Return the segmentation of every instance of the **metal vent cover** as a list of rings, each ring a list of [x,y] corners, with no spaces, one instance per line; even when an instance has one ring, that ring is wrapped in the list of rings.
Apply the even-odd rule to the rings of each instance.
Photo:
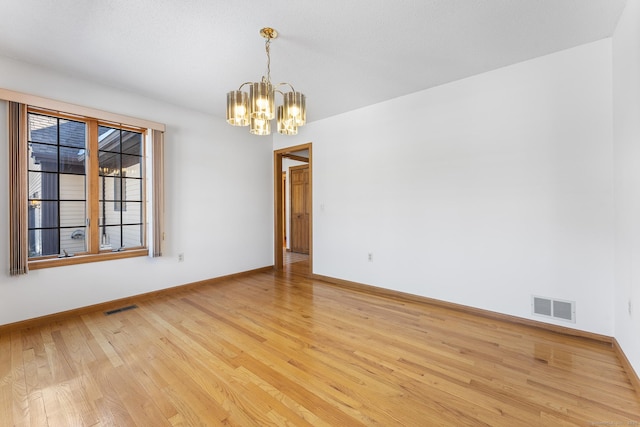
[[[111,315],[117,313],[134,309],[138,308],[138,306],[134,304],[127,306],[118,308],[104,312],[105,315]]]
[[[532,313],[535,315],[549,317],[574,323],[576,318],[575,302],[573,301],[559,300],[546,297],[532,296]]]
[[[551,316],[552,314],[552,306],[551,301],[552,300],[538,297],[534,297],[533,300],[534,311],[533,309],[534,314],[538,314],[542,315]]]

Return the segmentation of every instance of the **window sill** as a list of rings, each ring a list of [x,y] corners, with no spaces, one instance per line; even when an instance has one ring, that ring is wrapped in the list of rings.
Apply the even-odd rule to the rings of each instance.
[[[35,270],[47,268],[80,264],[105,261],[119,259],[130,258],[135,257],[148,256],[149,250],[145,248],[141,249],[126,250],[121,252],[106,252],[98,254],[77,255],[72,257],[60,258],[50,258],[39,260],[30,260],[28,263],[29,270]]]

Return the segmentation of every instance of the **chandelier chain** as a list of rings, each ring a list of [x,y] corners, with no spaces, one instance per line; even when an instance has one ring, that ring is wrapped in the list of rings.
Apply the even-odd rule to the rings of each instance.
[[[271,83],[270,70],[271,72],[270,65],[270,38],[268,38],[265,43],[265,48],[267,56],[267,82]]]

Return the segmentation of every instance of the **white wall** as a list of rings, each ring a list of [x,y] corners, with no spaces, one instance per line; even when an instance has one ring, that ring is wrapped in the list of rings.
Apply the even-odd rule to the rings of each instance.
[[[640,2],[630,1],[626,5],[613,38],[613,79],[614,101],[613,105],[616,213],[616,248],[614,313],[615,317],[615,335],[635,370],[640,375],[640,132]],[[629,314],[629,302],[633,311]]]
[[[271,145],[248,134],[245,129],[228,126],[223,120],[179,107],[51,72],[0,56],[0,87],[155,121],[166,123],[166,213],[167,219],[165,256],[156,260],[146,257],[32,271],[27,276],[8,277],[8,173],[0,173],[0,225],[0,269],[0,325],[133,295],[266,266],[273,265],[273,222],[272,161]],[[0,147],[0,172],[8,169],[6,142],[7,134],[6,104],[0,101]],[[177,253],[184,253],[185,262],[178,262]],[[238,163],[243,166],[239,174]]]
[[[313,235],[314,273],[382,287],[522,317],[547,321],[531,315],[531,295],[576,301],[577,323],[549,322],[611,336],[613,332],[613,211],[611,39],[607,39],[497,70],[306,125],[297,137],[274,137],[275,148],[313,142]],[[371,251],[373,262],[366,260]]]

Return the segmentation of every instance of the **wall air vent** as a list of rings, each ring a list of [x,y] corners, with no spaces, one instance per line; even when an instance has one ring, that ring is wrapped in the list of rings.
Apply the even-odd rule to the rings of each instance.
[[[138,308],[138,306],[134,304],[135,305],[131,305],[115,309],[104,312],[105,315],[111,315],[117,313],[134,309]]]
[[[575,301],[556,300],[549,298],[537,296],[532,296],[532,313],[535,315],[549,317],[574,323],[576,318],[575,305]]]

